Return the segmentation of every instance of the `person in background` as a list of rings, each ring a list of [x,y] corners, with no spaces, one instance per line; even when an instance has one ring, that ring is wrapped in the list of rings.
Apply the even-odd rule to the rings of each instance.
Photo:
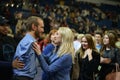
[[[85,34],[80,34],[76,33],[75,36],[73,44],[74,44],[75,52],[75,54],[77,50],[78,51],[81,46],[81,37]]]
[[[57,31],[58,30],[54,29],[50,31],[48,35],[49,40],[49,44],[46,46],[42,52],[44,55],[44,56],[50,53],[47,51],[51,51],[56,49],[57,48],[57,44],[55,43],[54,42],[54,36]]]
[[[36,56],[34,50],[32,48],[32,44],[33,42],[37,42],[37,41],[44,31],[44,25],[43,21],[40,17],[34,16],[32,16],[28,18],[26,22],[26,26],[27,32],[25,36],[23,38],[19,43],[18,45],[15,53],[13,61],[14,60],[17,58],[21,61],[23,61],[25,65],[24,68],[20,69],[16,69],[12,70],[14,71],[14,80],[33,80],[37,72]]]
[[[95,31],[94,36],[96,48],[97,48],[98,52],[100,52],[100,50],[102,47],[102,39],[103,35],[102,31]]]
[[[21,12],[16,12],[15,14],[16,24],[15,31],[16,35],[22,28],[23,18],[23,13]]]
[[[48,36],[50,40],[50,43],[53,43],[54,41],[54,35],[57,31],[57,29],[53,29],[49,32]]]
[[[100,30],[96,30],[94,33],[94,37],[96,49],[97,49],[100,54],[101,47],[102,49],[103,42],[102,37],[103,39],[103,32]],[[101,68],[100,64],[97,69],[98,69],[95,73],[95,79],[98,80],[99,68]]]
[[[120,35],[118,38],[118,42],[117,40],[116,45],[120,50]]]
[[[76,52],[75,63],[73,65],[73,69],[70,71],[72,71],[71,80],[94,80],[95,76],[94,78],[94,73],[97,69],[98,66],[100,62],[100,55],[97,50],[95,46],[94,41],[91,35],[89,34],[85,34],[81,39],[81,48]],[[77,68],[74,68],[75,67]]]
[[[60,27],[56,33],[55,32],[54,39],[54,43],[56,43],[58,47],[56,48],[59,48],[55,50],[57,51],[51,50],[53,51],[48,51],[50,52],[48,57],[48,55],[47,54],[47,58],[44,58],[43,54],[40,50],[39,47],[40,46],[36,43],[33,44],[33,48],[35,51],[39,60],[40,65],[43,71],[42,80],[70,80],[70,72],[72,65],[72,64],[74,60],[74,49],[73,44],[74,36],[72,30],[67,27]]]
[[[13,37],[9,36],[8,35],[8,31],[9,23],[7,22],[9,22],[5,17],[1,16],[0,17],[0,60],[5,61],[10,61],[11,62],[13,58],[15,51],[16,47],[16,43]]]
[[[115,64],[118,63],[120,66],[120,49],[116,47],[115,42],[116,44],[116,39],[114,35],[110,32],[109,34],[109,32],[105,34],[103,38],[103,45],[100,52],[101,56],[101,63],[100,61],[101,65],[100,63],[101,67],[99,70],[99,75],[98,73],[99,79],[100,80],[104,80],[107,74],[111,72],[113,72],[111,71],[115,68]]]
[[[113,34],[115,37],[115,44],[119,49],[120,47],[120,39],[119,38],[120,36],[118,36],[118,32],[113,30],[109,30],[108,32]]]
[[[12,80],[13,73],[12,69],[15,68],[23,68],[24,66],[24,64],[20,61],[17,59],[16,58],[13,62],[12,59],[14,54],[15,48],[15,44],[16,44],[13,38],[7,35],[8,31],[9,30],[7,30],[9,25],[8,22],[8,21],[5,17],[1,16],[0,17],[0,80]]]
[[[81,47],[81,45],[80,40],[79,42],[77,38],[78,34],[78,33],[73,34],[75,35],[73,43],[74,44],[75,52]]]
[[[20,41],[25,35],[27,33],[25,29],[20,29],[22,30],[19,30],[17,34],[14,35],[14,38],[17,44],[20,42]]]

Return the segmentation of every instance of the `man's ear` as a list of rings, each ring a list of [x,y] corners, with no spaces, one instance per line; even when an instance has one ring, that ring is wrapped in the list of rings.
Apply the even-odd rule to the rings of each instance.
[[[32,25],[32,29],[34,32],[37,28],[37,26],[33,24]]]

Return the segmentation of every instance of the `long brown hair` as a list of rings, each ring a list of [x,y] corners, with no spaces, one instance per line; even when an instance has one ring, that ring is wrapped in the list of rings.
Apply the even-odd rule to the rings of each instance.
[[[115,42],[116,44],[115,35],[112,35],[114,34],[107,32],[109,33],[104,34],[107,35],[109,39],[109,43],[108,47],[111,48],[115,48],[116,47]],[[103,44],[103,45],[100,51],[101,55],[103,55],[103,53],[107,46]]]
[[[87,38],[86,39],[88,43],[89,48],[92,49],[92,50],[97,52],[97,50],[95,46],[95,43],[92,37],[93,36],[89,34],[85,34],[81,39],[83,38]],[[82,58],[84,54],[84,50],[82,46],[81,45],[80,52],[80,57]]]

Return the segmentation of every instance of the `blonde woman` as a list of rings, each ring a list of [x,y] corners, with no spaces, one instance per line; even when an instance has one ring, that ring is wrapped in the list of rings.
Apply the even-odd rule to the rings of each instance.
[[[73,44],[74,36],[72,30],[67,27],[60,27],[56,33],[55,32],[54,39],[54,44],[55,42],[58,46],[57,48],[59,49],[55,49],[58,51],[51,50],[53,51],[48,51],[50,52],[48,57],[47,55],[47,58],[44,57],[41,52],[38,45],[35,43],[33,44],[33,48],[35,51],[38,57],[40,65],[43,71],[42,80],[70,80],[70,72],[72,65],[72,63],[74,58],[73,54],[74,56],[74,49]]]

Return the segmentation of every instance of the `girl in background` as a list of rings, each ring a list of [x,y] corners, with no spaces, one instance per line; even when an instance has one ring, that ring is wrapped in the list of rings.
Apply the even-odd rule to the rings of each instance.
[[[114,35],[110,32],[108,33],[106,33],[103,38],[103,47],[102,47],[100,52],[102,57],[101,58],[101,68],[99,74],[99,80],[104,80],[107,74],[111,72],[115,67],[115,65],[117,62],[120,66],[120,52],[119,47],[118,49],[115,45],[116,41],[115,35]]]

